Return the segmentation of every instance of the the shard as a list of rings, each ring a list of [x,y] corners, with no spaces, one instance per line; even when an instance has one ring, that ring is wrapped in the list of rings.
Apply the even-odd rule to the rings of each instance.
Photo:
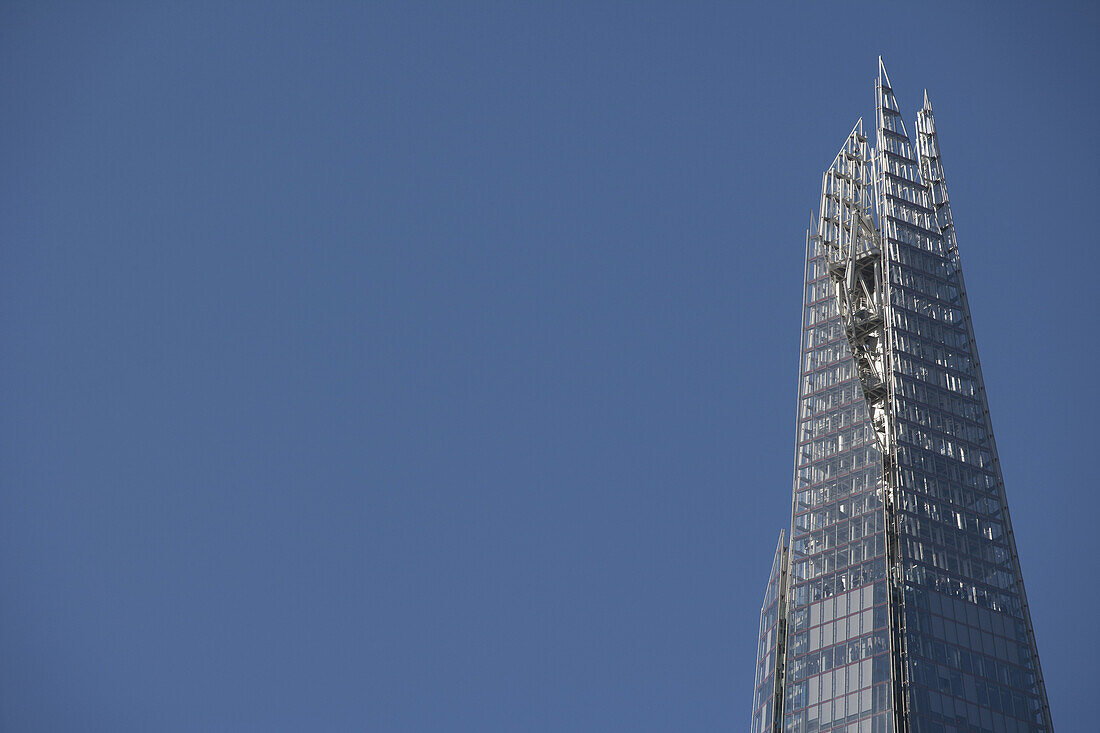
[[[781,533],[762,606],[751,730],[755,733],[932,733],[1053,731],[1006,499],[962,274],[935,121],[926,92],[911,139],[880,58],[873,148],[859,120],[824,175],[819,207],[807,235],[792,516],[789,538]]]

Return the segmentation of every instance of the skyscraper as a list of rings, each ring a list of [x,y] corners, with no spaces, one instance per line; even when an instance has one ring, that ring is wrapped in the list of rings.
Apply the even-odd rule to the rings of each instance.
[[[789,539],[781,532],[761,611],[752,732],[931,733],[1053,731],[1002,480],[962,274],[935,121],[927,93],[915,123],[915,144],[908,134],[881,58],[876,90],[876,140],[871,149],[859,120],[824,175],[818,214],[807,232],[805,278],[792,517]]]

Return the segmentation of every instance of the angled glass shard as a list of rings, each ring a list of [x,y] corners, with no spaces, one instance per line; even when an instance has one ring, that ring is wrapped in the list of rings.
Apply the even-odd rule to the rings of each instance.
[[[777,714],[781,705],[781,697],[775,693],[782,688],[786,634],[787,547],[785,533],[781,531],[762,605],[759,630],[753,721],[751,727],[752,733],[765,733],[774,729]]]
[[[860,120],[823,176],[819,213],[807,236],[794,495],[789,550],[777,549],[761,619],[753,732],[1000,730],[1048,732],[1053,730],[997,457],[962,273],[935,123],[926,92],[912,142],[881,58],[876,89],[876,149],[869,149]]]
[[[889,689],[889,640],[886,622],[885,549],[881,453],[860,384],[860,376],[851,351],[830,268],[834,251],[860,258],[872,245],[861,228],[870,212],[870,181],[867,142],[860,122],[853,128],[823,178],[820,214],[807,242],[793,516],[791,532],[786,658],[783,697],[784,714],[776,730],[822,728],[872,715],[877,701],[880,720],[885,720]]]
[[[900,544],[905,571],[906,641],[912,727],[917,730],[945,719],[972,717],[969,703],[988,707],[996,729],[1050,731],[1052,726],[998,460],[960,262],[933,115],[927,94],[915,126],[920,167],[938,237],[892,240],[891,300],[895,364],[895,411],[899,441]]]

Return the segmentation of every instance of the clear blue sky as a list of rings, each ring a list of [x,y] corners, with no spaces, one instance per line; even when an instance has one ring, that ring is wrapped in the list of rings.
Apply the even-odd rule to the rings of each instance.
[[[1087,4],[947,4],[920,11],[884,4],[571,3],[245,3],[59,4],[6,2],[0,13],[0,194],[0,725],[11,731],[733,731],[748,727],[757,614],[778,530],[789,522],[804,230],[824,169],[859,115],[872,119],[877,56],[883,54],[910,125],[927,86],[935,109],[1006,482],[1055,720],[1061,732],[1093,729],[1097,591],[1097,358],[1099,13]]]

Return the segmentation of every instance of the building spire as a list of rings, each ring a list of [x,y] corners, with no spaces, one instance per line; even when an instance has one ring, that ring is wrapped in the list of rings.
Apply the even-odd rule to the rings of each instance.
[[[891,85],[888,74],[881,55],[878,57],[879,71],[879,84],[891,89]]]
[[[946,646],[988,660],[988,664],[946,663],[953,680],[956,713],[965,698],[968,714],[978,707],[987,728],[1051,732],[1053,728],[1005,495],[955,239],[935,124],[927,91],[910,139],[881,56],[875,85],[877,147],[872,151],[859,121],[822,177],[820,207],[807,235],[791,529],[777,544],[760,616],[751,733],[844,728],[915,733],[952,719],[938,651]],[[989,644],[989,634],[957,633],[953,628],[1004,628],[1007,643]],[[943,564],[935,561],[944,546],[956,548]],[[974,527],[981,529],[982,541],[974,545]],[[872,201],[879,224],[870,218]],[[1015,670],[1007,682],[1002,670]]]
[[[881,57],[879,57],[879,75],[876,87],[878,121],[879,145],[881,149],[883,142],[883,130],[890,134],[900,137],[908,145],[908,137],[903,124],[899,106],[894,95],[889,77]]]

